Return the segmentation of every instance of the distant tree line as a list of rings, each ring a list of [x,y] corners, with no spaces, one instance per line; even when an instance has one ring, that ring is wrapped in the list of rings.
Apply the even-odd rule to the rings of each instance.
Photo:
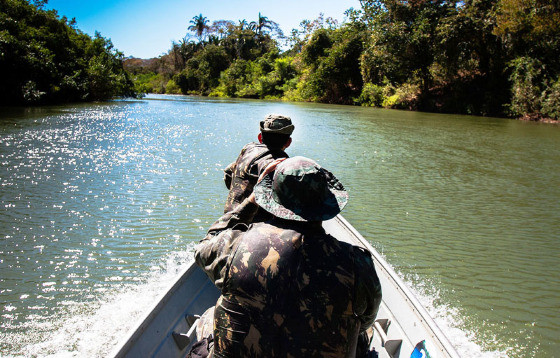
[[[35,104],[103,100],[119,96],[135,96],[134,85],[123,67],[123,54],[115,50],[110,40],[104,38],[97,32],[93,38],[77,29],[75,19],[69,20],[65,17],[60,18],[54,10],[45,11],[46,0],[37,1],[17,0],[0,0],[0,104],[9,105]]]
[[[264,98],[371,106],[439,112],[522,117],[532,119],[551,118],[560,120],[560,2],[547,0],[361,0],[361,9],[349,9],[346,14],[349,20],[342,24],[322,17],[312,21],[306,20],[288,36],[283,35],[276,23],[260,14],[255,22],[222,20],[211,22],[201,14],[190,20],[189,33],[180,43],[173,43],[168,53],[147,65],[131,60],[126,67],[135,77],[136,89],[143,92],[176,93],[249,98]]]
[[[347,10],[347,21],[341,24],[330,18],[305,20],[288,35],[284,35],[276,23],[260,13],[254,21],[207,20],[201,13],[190,20],[185,38],[173,44],[167,54],[151,60],[129,59],[123,62],[123,54],[115,49],[110,41],[99,34],[91,37],[77,29],[75,21],[59,17],[56,11],[44,9],[47,0],[0,0],[0,104],[35,104],[59,102],[101,100],[122,96],[133,96],[140,92],[193,94],[211,96],[276,99],[358,105],[440,112],[521,117],[532,119],[560,119],[560,2],[547,0],[360,0],[361,8]]]

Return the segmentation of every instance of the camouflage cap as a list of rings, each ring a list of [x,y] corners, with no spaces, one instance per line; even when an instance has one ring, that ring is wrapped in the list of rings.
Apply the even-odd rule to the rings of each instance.
[[[291,135],[294,130],[294,127],[291,121],[291,118],[289,117],[277,114],[268,114],[263,121],[260,122],[260,128],[261,132],[274,133]]]
[[[275,171],[267,176],[254,187],[255,198],[258,205],[278,218],[299,221],[321,221],[333,218],[341,211],[348,201],[348,194],[342,185],[334,175],[312,160],[301,156],[296,156],[285,160],[278,165]]]

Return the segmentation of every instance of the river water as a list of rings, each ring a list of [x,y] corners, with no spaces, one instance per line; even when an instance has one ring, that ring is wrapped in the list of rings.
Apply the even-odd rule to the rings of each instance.
[[[311,157],[335,173],[348,190],[351,198],[343,215],[379,250],[410,285],[464,357],[527,357],[558,356],[560,344],[560,127],[502,119],[429,114],[344,106],[170,96],[150,96],[142,100],[20,109],[2,109],[0,116],[0,346],[1,356],[53,356],[62,357],[107,356],[192,257],[193,244],[203,237],[206,229],[220,214],[227,195],[222,179],[222,169],[235,158],[243,145],[256,139],[258,123],[268,112],[291,115],[296,127],[289,154]]]

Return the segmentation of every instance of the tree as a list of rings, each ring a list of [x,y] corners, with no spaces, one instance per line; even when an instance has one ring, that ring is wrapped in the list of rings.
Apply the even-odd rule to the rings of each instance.
[[[200,41],[201,40],[205,31],[209,30],[208,22],[209,24],[209,20],[201,14],[198,15],[193,17],[191,21],[190,22],[192,25],[188,27],[188,30],[195,32]]]
[[[239,20],[238,29],[241,31],[245,30],[249,25],[245,19],[241,20]]]
[[[325,19],[323,13],[320,13],[318,18],[312,21],[306,20],[301,21],[299,25],[300,29],[292,29],[291,35],[287,38],[287,42],[290,46],[291,50],[287,51],[291,54],[296,54],[301,52],[306,42],[310,39],[314,32],[323,29],[335,30],[338,26],[338,21],[330,17]]]
[[[298,99],[331,103],[349,104],[353,102],[353,98],[358,96],[362,89],[363,83],[360,68],[360,57],[363,52],[364,34],[364,28],[347,25],[335,30],[323,29],[316,30],[303,48],[300,56],[303,66],[299,69],[303,74],[295,95]]]
[[[263,29],[267,29],[271,31],[273,22],[267,19],[269,18],[266,17],[261,15],[260,11],[258,17],[258,22],[251,22],[250,25],[253,30],[258,34],[256,35],[262,35],[263,33]]]
[[[212,89],[218,86],[220,76],[221,72],[229,67],[229,60],[226,52],[224,48],[213,44],[211,44],[204,47],[195,54],[192,58],[188,60],[184,69],[177,75],[173,77],[174,81],[181,89],[183,93],[192,93],[208,95]]]
[[[496,7],[496,25],[494,29],[494,33],[502,38],[506,44],[509,51],[513,52],[515,56],[529,56],[542,59],[546,62],[559,62],[560,48],[560,8],[560,2],[548,0],[499,0]]]
[[[33,4],[24,0],[1,1],[2,11],[0,15],[0,76],[0,101],[9,104],[23,104],[46,103],[109,99],[118,96],[135,96],[132,83],[123,67],[123,54],[115,49],[110,41],[97,34],[92,38],[75,28],[75,20],[59,18],[55,10],[46,11],[42,8],[47,1],[35,1]]]
[[[229,20],[218,20],[213,22],[209,29],[209,32],[217,35],[219,39],[222,39],[227,36],[233,33],[235,26],[234,22]]]
[[[450,15],[455,7],[455,1],[435,0],[373,0],[371,1],[361,1],[369,17],[368,21],[373,32],[373,40],[372,47],[379,61],[393,61],[394,65],[386,64],[385,68],[392,68],[384,74],[392,81],[399,82],[404,82],[413,72],[422,83],[423,94],[427,94],[432,84],[432,76],[430,69],[435,60],[440,40],[438,36],[438,26],[444,18]]]

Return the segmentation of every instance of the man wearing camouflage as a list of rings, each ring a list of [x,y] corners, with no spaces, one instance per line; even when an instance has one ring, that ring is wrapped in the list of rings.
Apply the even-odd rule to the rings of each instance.
[[[258,136],[259,143],[250,143],[243,147],[236,161],[230,164],[225,170],[224,180],[229,192],[225,206],[224,213],[230,212],[245,199],[250,195],[259,176],[269,163],[276,159],[289,157],[284,151],[291,143],[291,135],[294,129],[291,118],[282,115],[274,114],[268,114],[260,124],[260,132]],[[254,221],[264,221],[270,217],[267,213],[260,209],[254,217]]]
[[[215,307],[214,320],[214,357],[356,357],[357,338],[373,325],[381,300],[381,289],[370,254],[367,250],[339,241],[324,231],[320,223],[337,215],[346,204],[348,196],[341,183],[329,172],[310,159],[295,157],[283,161],[277,160],[266,168],[252,194],[231,212],[225,214],[212,226],[197,248],[195,256],[196,261],[221,290],[222,294]],[[268,223],[260,222],[247,226],[259,206],[272,214],[273,218]]]

